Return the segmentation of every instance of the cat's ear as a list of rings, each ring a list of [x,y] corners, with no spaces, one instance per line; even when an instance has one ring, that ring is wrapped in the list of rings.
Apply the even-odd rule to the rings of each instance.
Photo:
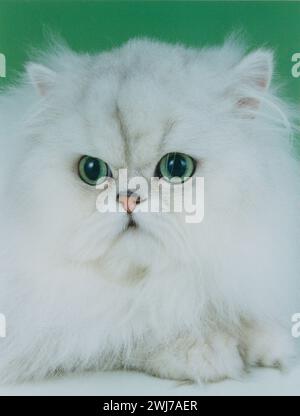
[[[30,81],[35,87],[37,91],[41,96],[45,96],[51,88],[55,85],[57,74],[52,70],[43,65],[31,62],[26,65],[26,70]]]
[[[271,51],[264,49],[259,49],[244,57],[234,68],[233,77],[233,87],[235,94],[236,102],[236,106],[241,109],[245,109],[254,110],[258,108],[260,104],[260,98],[265,91],[269,88],[271,82],[273,71],[273,54]]]

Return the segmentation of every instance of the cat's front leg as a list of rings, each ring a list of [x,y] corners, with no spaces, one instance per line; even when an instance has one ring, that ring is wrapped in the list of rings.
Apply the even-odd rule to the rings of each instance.
[[[253,321],[255,322],[245,322],[243,327],[240,345],[241,354],[247,366],[255,366],[270,367],[282,369],[286,369],[295,354],[293,342],[291,334],[287,331],[283,330],[280,326],[273,323]]]
[[[152,352],[145,355],[144,360],[138,360],[134,366],[155,376],[183,381],[188,380],[196,382],[208,382],[219,381],[228,378],[239,379],[243,373],[244,365],[239,352],[237,341],[230,336],[222,332],[211,335],[202,340],[186,337],[178,338],[176,341],[159,348]]]

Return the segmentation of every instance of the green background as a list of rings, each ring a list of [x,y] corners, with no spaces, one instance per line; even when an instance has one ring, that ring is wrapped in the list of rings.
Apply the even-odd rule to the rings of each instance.
[[[223,42],[225,36],[236,30],[245,31],[247,42],[251,48],[262,45],[270,46],[275,49],[277,61],[276,71],[285,85],[283,93],[295,101],[300,101],[300,79],[293,78],[291,74],[291,57],[293,53],[300,52],[300,2],[274,1],[113,1],[6,1],[0,0],[0,51],[7,56],[7,79],[0,79],[0,86],[12,81],[16,75],[16,71],[20,71],[27,57],[30,47],[43,47],[45,43],[45,34],[49,29],[63,36],[73,49],[84,51],[97,51],[115,46],[134,36],[149,36],[168,41],[177,41],[196,46]]]

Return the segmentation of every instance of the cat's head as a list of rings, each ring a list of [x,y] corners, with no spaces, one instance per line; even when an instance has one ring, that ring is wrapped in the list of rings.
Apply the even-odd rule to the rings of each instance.
[[[257,152],[253,152],[252,135],[259,118],[259,111],[270,83],[272,70],[272,55],[269,51],[259,50],[243,57],[240,49],[230,42],[219,48],[197,50],[145,40],[132,40],[119,49],[93,56],[76,54],[64,48],[47,58],[45,63],[28,63],[27,71],[35,99],[24,131],[31,145],[22,167],[22,202],[37,245],[46,246],[74,262],[92,262],[114,253],[115,262],[124,257],[138,258],[146,264],[163,251],[171,258],[189,259],[212,234],[208,230],[209,216],[217,218],[239,199],[240,185],[256,161]],[[205,177],[205,212],[204,221],[193,223],[186,221],[187,212],[136,212],[151,199],[151,194],[124,186],[119,189],[113,203],[118,207],[117,212],[98,212],[101,190],[95,186],[105,175],[118,186],[120,169],[127,169],[128,180],[134,177],[143,177],[149,184],[152,177],[190,176],[195,191],[197,177]],[[176,184],[178,190],[184,184]]]

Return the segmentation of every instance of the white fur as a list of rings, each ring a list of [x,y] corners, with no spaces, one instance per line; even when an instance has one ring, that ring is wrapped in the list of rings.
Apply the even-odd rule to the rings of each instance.
[[[247,365],[284,365],[291,354],[290,318],[300,304],[299,293],[300,171],[298,162],[293,155],[291,112],[269,87],[272,71],[272,52],[261,49],[244,57],[243,49],[231,40],[221,47],[199,50],[147,40],[132,40],[120,48],[93,56],[76,54],[61,46],[40,58],[39,64],[29,63],[23,82],[0,95],[0,175],[1,179],[0,310],[7,317],[7,337],[0,340],[0,378],[3,383],[39,378],[60,372],[91,369],[131,368],[149,372],[162,377],[207,381],[239,376]],[[186,224],[185,213],[136,213],[139,229],[124,232],[125,212],[101,214],[95,210],[97,191],[84,184],[77,175],[77,162],[82,155],[98,156],[107,162],[116,176],[119,168],[128,168],[131,175],[141,174],[149,179],[161,157],[172,150],[189,154],[199,161],[195,175],[205,177],[205,218],[201,224]]]

